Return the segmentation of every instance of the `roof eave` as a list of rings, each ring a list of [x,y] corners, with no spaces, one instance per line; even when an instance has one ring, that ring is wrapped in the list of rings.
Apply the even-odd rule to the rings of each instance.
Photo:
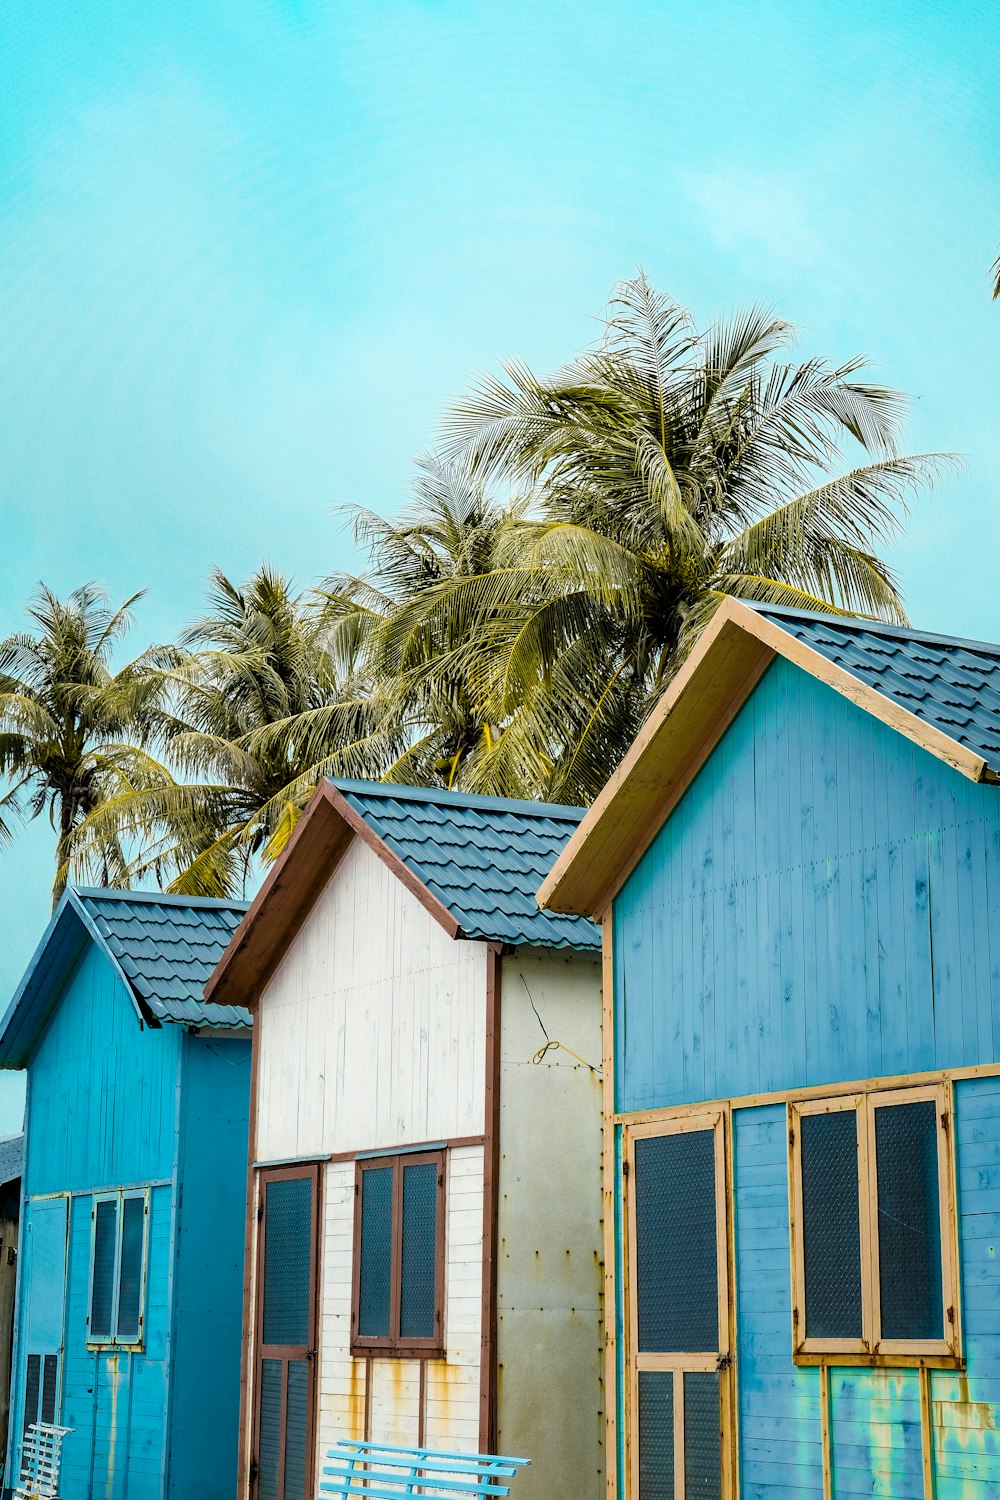
[[[259,891],[205,986],[204,997],[207,1002],[252,1007],[355,837],[360,837],[424,906],[452,939],[461,936],[460,922],[385,843],[331,781],[324,779],[314,792],[285,849]]]
[[[779,654],[975,782],[998,779],[983,759],[741,602],[729,598],[722,603],[688,659],[644,725],[628,754],[578,827],[538,893],[539,905],[552,910],[601,918],[775,657]]]

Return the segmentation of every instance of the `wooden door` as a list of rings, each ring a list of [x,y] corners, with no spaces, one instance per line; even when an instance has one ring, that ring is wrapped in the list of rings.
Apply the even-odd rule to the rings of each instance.
[[[687,1115],[629,1131],[626,1181],[628,1217],[627,1282],[628,1315],[630,1500],[730,1500],[735,1493],[731,1416],[734,1404],[724,1116],[716,1112]]]
[[[316,1394],[317,1282],[319,1169],[316,1164],[265,1170],[259,1174],[253,1448],[250,1477],[253,1500],[310,1500],[313,1485]]]

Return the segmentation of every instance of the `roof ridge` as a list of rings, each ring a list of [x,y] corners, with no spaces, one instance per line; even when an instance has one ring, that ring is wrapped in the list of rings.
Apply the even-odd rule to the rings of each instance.
[[[450,789],[417,787],[409,784],[370,781],[330,777],[330,781],[339,791],[358,795],[389,798],[474,808],[485,811],[507,811],[525,816],[554,818],[578,823],[586,813],[584,808],[568,804],[553,804],[530,799],[502,798],[490,795],[454,791]]]
[[[1000,643],[995,643],[922,630],[916,627],[895,625],[882,621],[870,620],[862,616],[830,614],[819,611],[763,604],[752,600],[739,598],[738,602],[759,613],[780,622],[783,617],[893,638],[901,638],[965,649],[982,655],[1000,657]]]
[[[193,896],[155,891],[100,887],[74,886],[69,887],[77,896],[90,900],[141,902],[193,908],[216,909],[245,912],[250,904],[247,900]]]

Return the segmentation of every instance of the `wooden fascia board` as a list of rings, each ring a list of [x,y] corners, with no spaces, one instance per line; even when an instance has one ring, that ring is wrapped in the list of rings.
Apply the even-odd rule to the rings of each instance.
[[[332,803],[333,787],[322,781],[311,798],[284,851],[254,899],[204,988],[206,1001],[253,1007],[264,984],[273,972],[354,835]]]
[[[872,716],[907,738],[974,782],[987,780],[989,767],[985,759],[813,649],[752,609],[739,605],[738,619],[741,626],[786,659],[824,683]]]
[[[461,935],[460,924],[452,913],[384,842],[337,788],[330,784],[333,805],[353,831],[372,849],[389,869],[417,899],[453,940]]]
[[[747,632],[733,617],[733,600],[722,604],[708,628],[639,733],[631,749],[572,836],[538,892],[539,906],[600,920],[621,883],[641,857],[774,657],[774,650]]]
[[[731,599],[724,601],[696,647],[639,734],[633,746],[571,838],[537,894],[540,907],[601,918],[775,656],[780,655],[976,783],[993,778],[985,760],[745,605]]]
[[[363,840],[454,940],[460,933],[460,925],[453,915],[374,831],[331,782],[323,780],[311,798],[285,850],[258,893],[204,988],[205,1000],[254,1007],[262,989],[287,950],[356,835]]]

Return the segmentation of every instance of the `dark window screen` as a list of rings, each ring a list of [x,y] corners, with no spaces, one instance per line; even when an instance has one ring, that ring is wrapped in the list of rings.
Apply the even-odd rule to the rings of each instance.
[[[875,1108],[875,1119],[878,1216],[879,1276],[882,1339],[923,1340],[944,1338],[936,1104],[933,1099]]]
[[[674,1467],[674,1443],[673,1374],[669,1372],[639,1371],[638,1381],[639,1500],[675,1500]]]
[[[306,1500],[306,1464],[308,1388],[308,1368],[305,1361],[289,1361],[287,1368],[287,1389],[285,1443],[284,1500]]]
[[[91,1338],[109,1338],[112,1333],[112,1320],[117,1231],[117,1199],[103,1199],[96,1202],[95,1209],[94,1251],[92,1298],[91,1303],[90,1334]]]
[[[685,1500],[722,1500],[721,1441],[721,1412],[719,1375],[712,1371],[684,1374],[684,1441],[685,1463]]]
[[[26,1362],[23,1432],[26,1432],[31,1425],[39,1420],[39,1402],[41,1379],[41,1356],[37,1354],[28,1354]]]
[[[402,1273],[401,1279],[400,1332],[402,1338],[433,1338],[435,1330],[438,1165],[432,1162],[403,1167]]]
[[[56,1406],[59,1356],[55,1354],[49,1354],[44,1357],[41,1409],[40,1420],[45,1423],[54,1424],[56,1419]]]
[[[138,1338],[140,1324],[145,1205],[142,1197],[125,1198],[122,1207],[122,1240],[117,1334],[119,1338],[134,1343]]]
[[[257,1500],[277,1500],[280,1475],[280,1451],[283,1361],[264,1359],[261,1363],[259,1403],[258,1474]]]
[[[265,1185],[263,1320],[262,1343],[267,1346],[284,1345],[303,1347],[310,1343],[310,1277],[312,1230],[312,1178],[304,1177],[268,1180]]]
[[[800,1116],[805,1292],[805,1333],[808,1338],[862,1339],[862,1320],[857,1123],[854,1109]]]
[[[719,1325],[714,1132],[701,1130],[635,1140],[635,1178],[638,1347],[641,1352],[715,1351],[718,1347]]]
[[[392,1259],[392,1229],[393,1167],[367,1168],[361,1175],[361,1236],[358,1333],[360,1337],[387,1337],[390,1332],[390,1298]]]

